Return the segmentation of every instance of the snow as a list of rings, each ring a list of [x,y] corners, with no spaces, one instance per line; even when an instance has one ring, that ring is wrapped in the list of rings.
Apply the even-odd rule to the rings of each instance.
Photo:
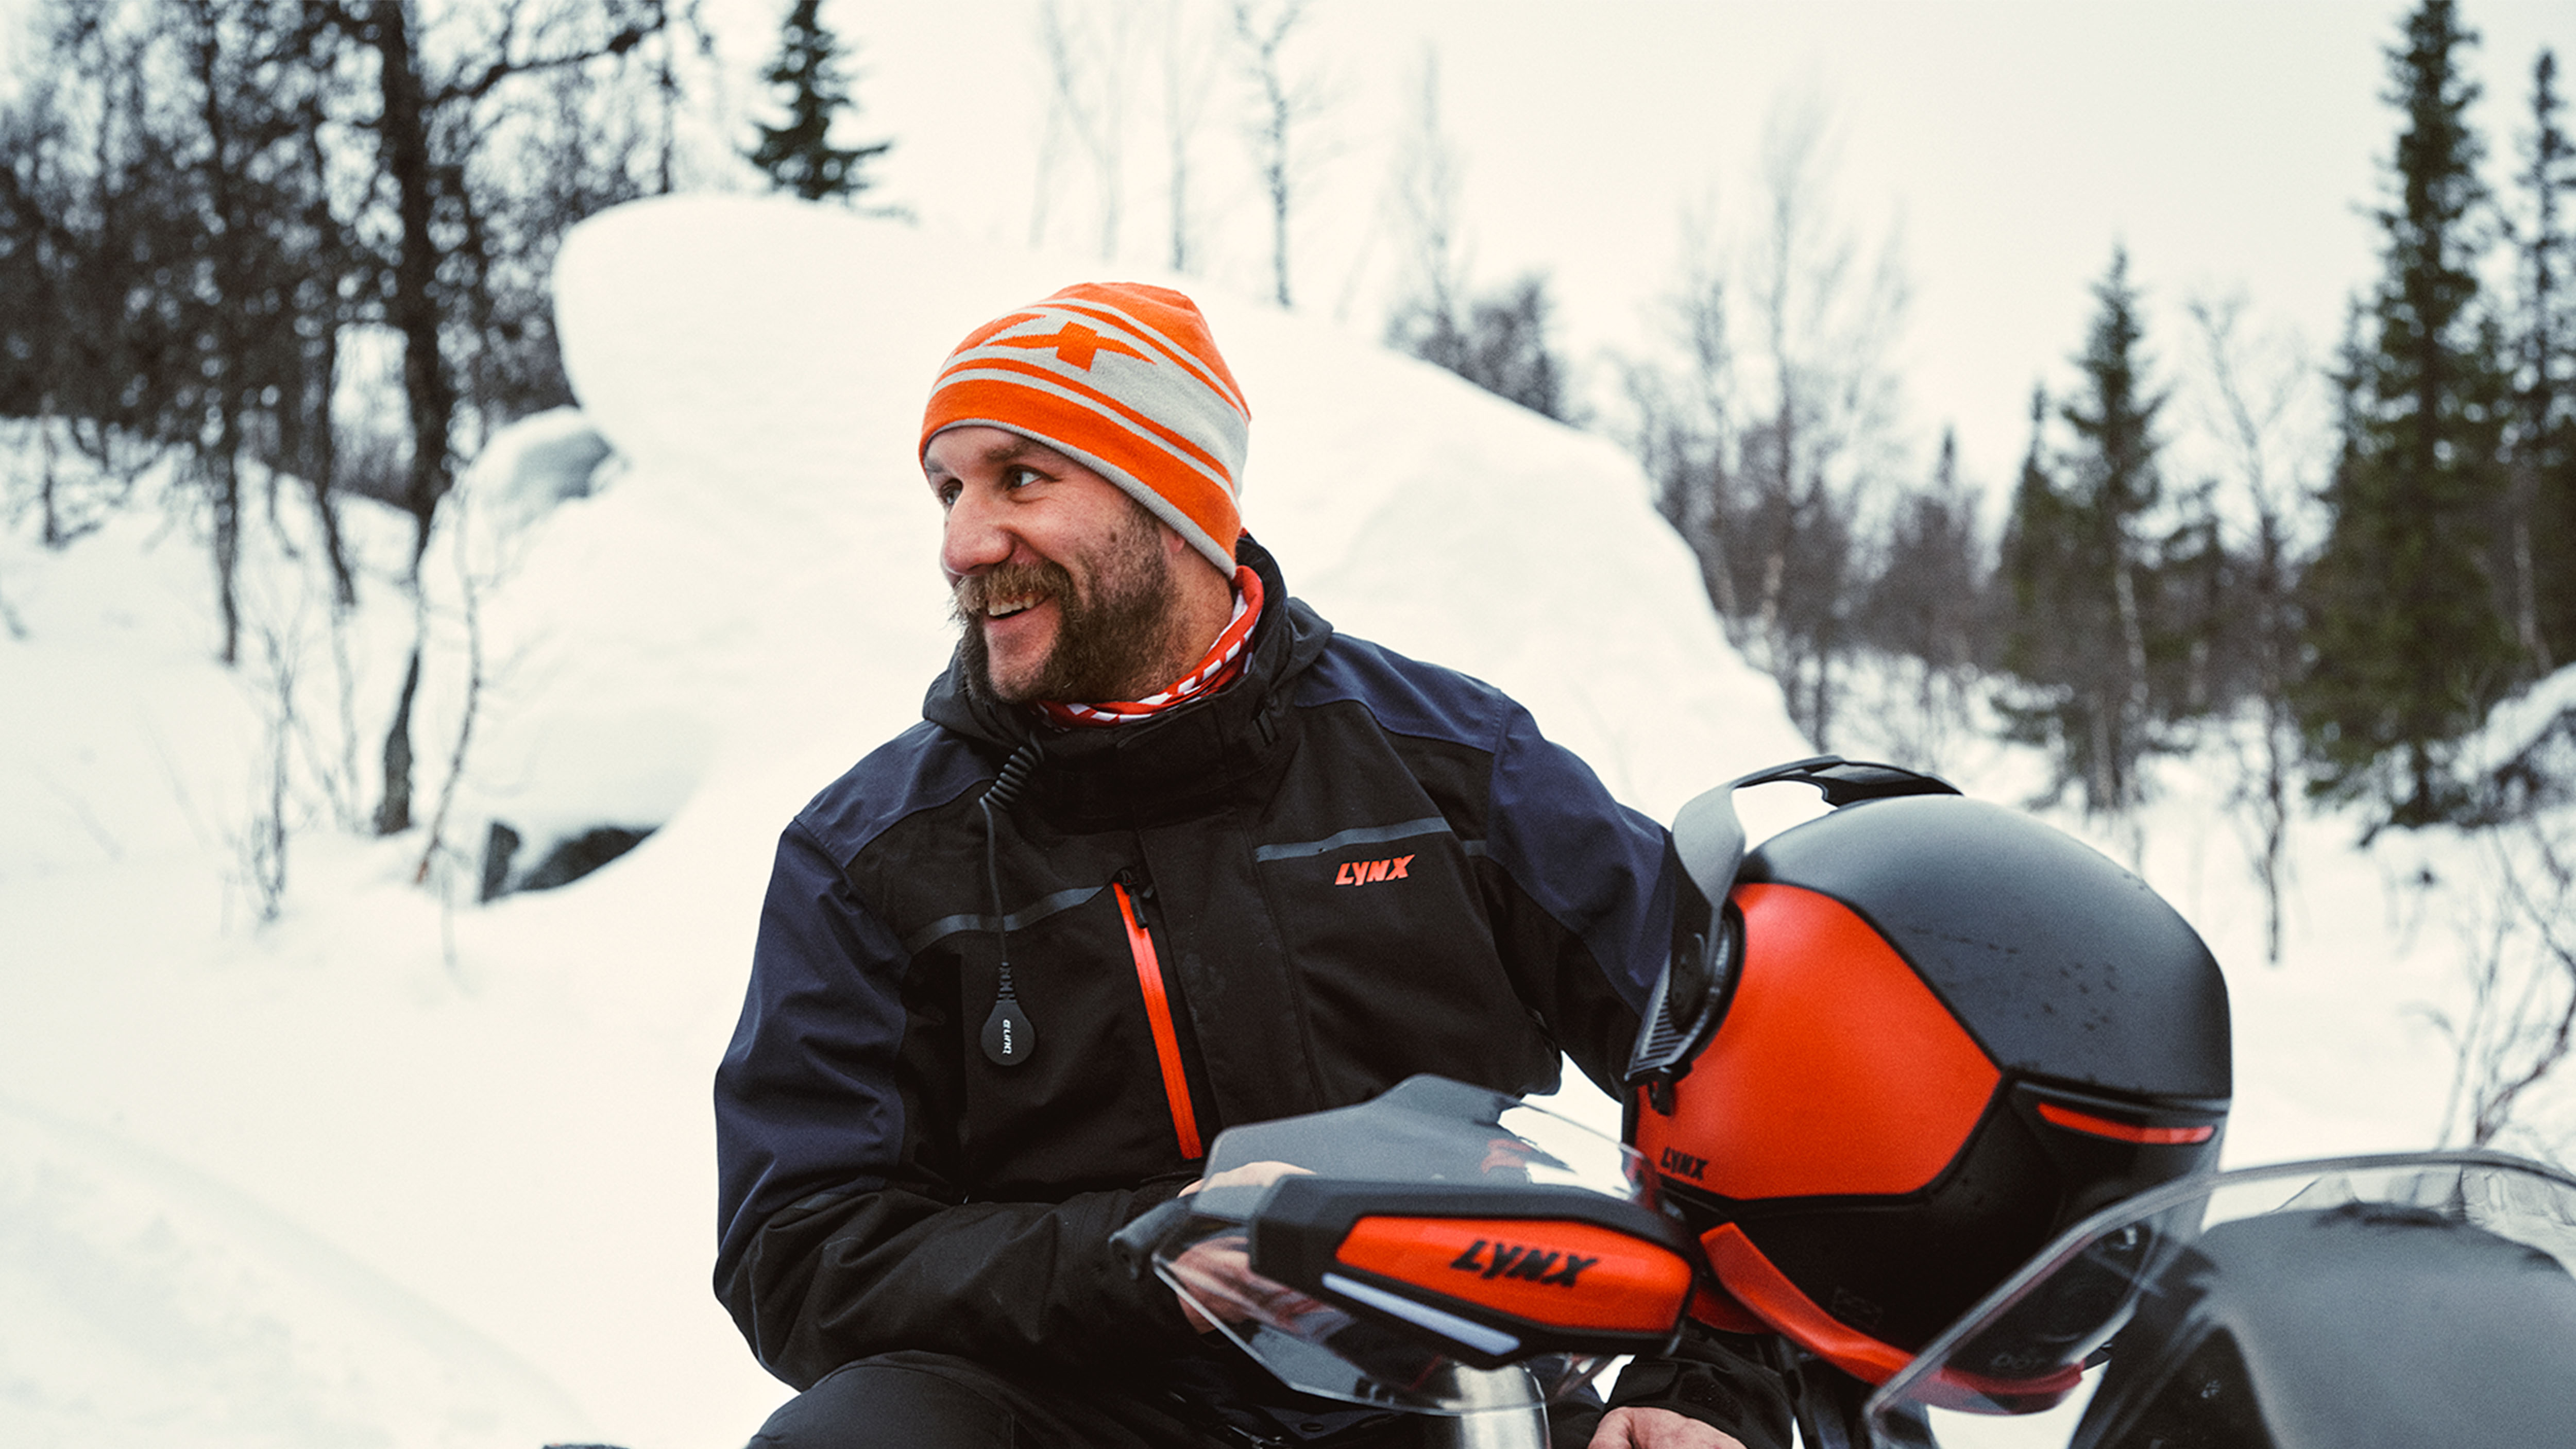
[[[580,410],[530,419],[486,448],[423,561],[429,601],[414,829],[372,839],[372,761],[415,626],[399,590],[409,521],[352,504],[362,608],[336,624],[292,485],[249,531],[243,663],[223,669],[200,524],[183,507],[130,509],[66,550],[36,543],[25,432],[0,549],[0,1279],[0,1441],[11,1445],[430,1446],[605,1441],[644,1449],[739,1442],[786,1392],[756,1367],[707,1287],[715,1224],[708,1077],[733,1023],[775,832],[812,791],[910,719],[949,646],[931,506],[912,460],[919,405],[936,361],[967,328],[1089,269],[781,201],[698,198],[639,203],[588,223],[563,250],[558,313]],[[1195,287],[1256,413],[1243,511],[1300,593],[1348,631],[1470,671],[1516,694],[1626,800],[1658,816],[1743,769],[1806,754],[1770,687],[1725,645],[1689,560],[1623,455],[1321,323]],[[2450,1001],[2468,892],[2414,886],[2471,879],[2476,857],[2440,836],[2353,852],[2351,820],[2304,821],[2286,964],[2261,964],[2261,915],[2214,752],[2172,768],[2144,829],[2146,871],[2208,935],[2235,984],[2240,1072],[2233,1161],[2428,1144],[2441,1125],[2449,1059],[2413,1002]],[[491,821],[544,845],[599,823],[656,828],[634,852],[568,888],[473,904]],[[1962,743],[1946,769],[2009,800],[2028,788],[2028,760]],[[288,838],[283,893],[266,892],[256,830],[282,761]],[[471,702],[465,769],[429,842]]]
[[[25,1334],[11,1336],[8,1426],[12,1443],[481,1443],[523,1426],[570,1421],[574,1411],[559,1389],[485,1336],[352,1259],[265,1204],[107,1132],[0,1105],[0,1290]],[[410,1423],[385,1423],[386,1405],[402,1405]]]

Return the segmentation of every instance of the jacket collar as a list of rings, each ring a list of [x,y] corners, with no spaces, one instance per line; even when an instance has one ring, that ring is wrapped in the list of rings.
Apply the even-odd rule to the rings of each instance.
[[[1043,753],[1031,787],[1046,813],[1072,829],[1149,824],[1214,808],[1269,775],[1289,753],[1291,684],[1322,654],[1332,627],[1303,602],[1290,598],[1274,557],[1247,535],[1238,544],[1238,559],[1257,570],[1266,595],[1242,676],[1225,688],[1144,722],[1102,729],[1056,730],[1022,707],[1000,703],[967,682],[963,658],[955,655],[924,700],[924,718],[1006,755],[1036,737]]]

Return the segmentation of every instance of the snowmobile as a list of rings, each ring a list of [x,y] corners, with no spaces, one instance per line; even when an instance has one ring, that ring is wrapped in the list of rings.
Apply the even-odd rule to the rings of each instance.
[[[1664,1356],[1693,1333],[1748,1334],[1794,1393],[1798,1435],[1809,1448],[2311,1449],[2419,1443],[2469,1430],[2510,1442],[2564,1442],[2576,1424],[2576,1179],[2495,1153],[2420,1154],[2215,1172],[2231,1088],[2225,983],[2198,934],[2137,878],[2059,832],[1922,774],[1825,756],[1755,773],[1689,803],[1672,826],[1689,891],[1627,1075],[1622,1142],[1505,1094],[1419,1077],[1364,1105],[1227,1131],[1213,1146],[1207,1175],[1273,1163],[1259,1185],[1216,1185],[1131,1223],[1118,1243],[1291,1389],[1352,1404],[1433,1416],[1435,1441],[1487,1449],[1546,1444],[1545,1405],[1579,1391],[1621,1355]],[[1832,810],[1747,852],[1732,792],[1780,780],[1817,787]]]

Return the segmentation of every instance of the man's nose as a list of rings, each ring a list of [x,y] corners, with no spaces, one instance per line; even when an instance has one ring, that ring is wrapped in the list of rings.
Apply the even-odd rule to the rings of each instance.
[[[941,559],[944,573],[953,580],[998,564],[1009,558],[1017,544],[1001,520],[997,504],[981,490],[970,488],[961,491],[946,513],[943,529]]]

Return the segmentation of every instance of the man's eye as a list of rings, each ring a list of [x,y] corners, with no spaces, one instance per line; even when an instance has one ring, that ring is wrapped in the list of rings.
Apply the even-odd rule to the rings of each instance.
[[[953,507],[961,492],[961,485],[953,479],[939,483],[934,490],[934,496],[943,509]]]
[[[1022,465],[1009,468],[1004,473],[1003,482],[1005,487],[1014,489],[1045,480],[1043,475],[1033,468]]]

